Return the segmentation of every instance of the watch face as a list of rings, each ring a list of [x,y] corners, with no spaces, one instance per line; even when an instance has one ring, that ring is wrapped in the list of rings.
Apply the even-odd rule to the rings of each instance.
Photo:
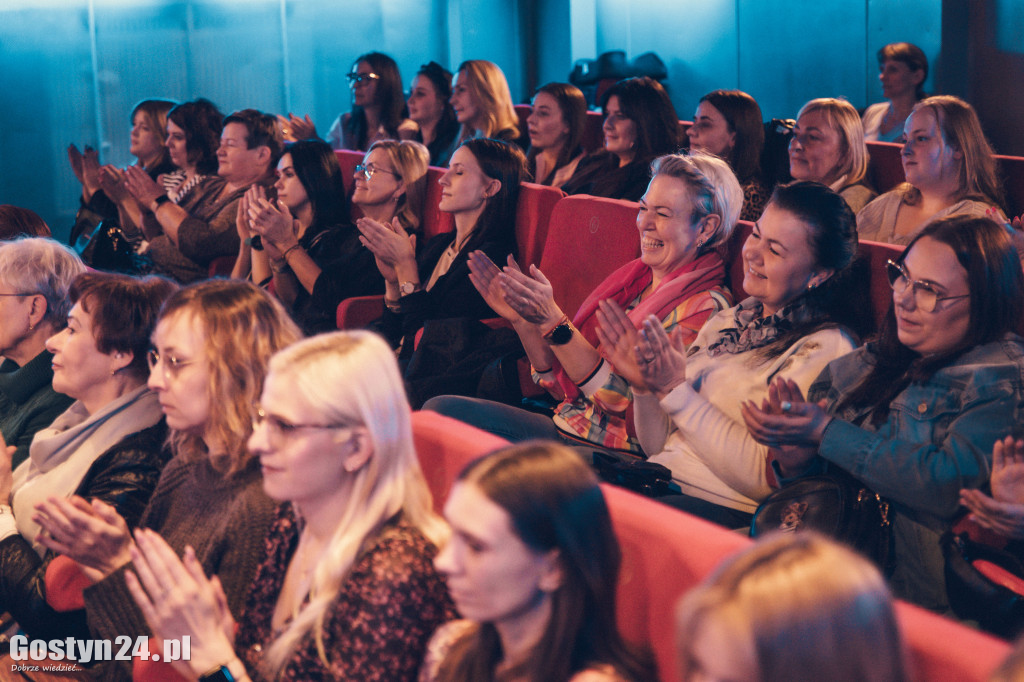
[[[552,332],[550,336],[550,342],[555,345],[563,345],[569,342],[572,336],[572,327],[568,324],[560,324]]]
[[[403,282],[400,286],[400,293],[403,295],[409,295],[415,291],[415,285],[410,282]]]

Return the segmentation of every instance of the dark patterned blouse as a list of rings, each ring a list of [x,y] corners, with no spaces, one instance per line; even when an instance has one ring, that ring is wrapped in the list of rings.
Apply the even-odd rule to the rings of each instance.
[[[335,603],[325,620],[324,645],[329,663],[326,667],[319,656],[312,632],[303,639],[279,679],[283,681],[334,680],[414,682],[430,636],[439,625],[457,616],[444,582],[432,564],[437,550],[420,532],[400,515],[387,522],[375,538],[371,538],[353,565]],[[278,634],[271,629],[272,618],[291,558],[296,549],[301,529],[289,502],[282,505],[267,538],[265,558],[257,570],[238,631],[235,647],[253,679],[264,679],[259,668],[265,649]]]

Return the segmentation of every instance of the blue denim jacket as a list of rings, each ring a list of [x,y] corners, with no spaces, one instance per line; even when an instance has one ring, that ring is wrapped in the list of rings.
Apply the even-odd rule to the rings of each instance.
[[[1010,333],[998,341],[978,346],[959,357],[953,364],[936,372],[926,383],[910,385],[893,399],[886,421],[876,427],[867,418],[867,409],[843,408],[826,429],[818,452],[822,459],[845,470],[893,504],[896,568],[891,580],[896,595],[937,611],[948,611],[939,538],[959,508],[959,489],[987,486],[991,471],[991,451],[995,441],[1009,434],[1020,421],[1024,399],[1024,339]],[[826,400],[830,412],[853,390],[870,370],[873,353],[870,344],[830,363],[807,392],[809,401]]]

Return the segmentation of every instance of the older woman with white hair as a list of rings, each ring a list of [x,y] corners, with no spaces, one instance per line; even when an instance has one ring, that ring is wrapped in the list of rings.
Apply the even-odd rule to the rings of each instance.
[[[4,360],[0,368],[0,431],[7,446],[14,447],[12,469],[28,458],[29,446],[36,432],[47,426],[74,402],[70,397],[56,392],[52,386],[52,355],[45,347],[47,339],[63,329],[72,304],[68,294],[73,280],[85,270],[85,266],[73,251],[53,240],[41,238],[26,238],[0,244],[0,354]]]
[[[716,247],[728,241],[743,202],[743,193],[733,172],[725,161],[704,152],[688,155],[665,155],[651,164],[652,177],[636,219],[642,255],[609,275],[582,304],[572,321],[556,304],[550,283],[536,266],[523,273],[512,259],[502,271],[479,251],[470,257],[473,282],[495,312],[511,323],[523,344],[534,371],[534,380],[561,401],[552,417],[482,400],[448,396],[430,400],[425,406],[515,441],[537,438],[551,438],[639,455],[641,445],[626,431],[626,411],[633,399],[629,385],[644,387],[633,353],[639,326],[648,315],[655,315],[668,330],[678,329],[688,344],[707,319],[731,303],[723,284],[726,269]],[[621,332],[616,342],[609,343],[600,333],[599,323],[608,319],[611,304],[628,312],[615,320]]]
[[[432,630],[455,615],[445,584],[431,562],[447,534],[447,526],[432,510],[431,499],[413,447],[410,413],[394,353],[382,339],[367,331],[318,335],[277,353],[272,360],[248,448],[260,458],[265,493],[282,503],[266,542],[266,553],[253,581],[236,637],[217,582],[207,578],[189,548],[183,562],[155,532],[139,533],[133,556],[135,573],[125,577],[154,634],[165,639],[191,635],[191,661],[181,664],[193,678],[245,680],[249,671],[263,679],[332,679],[414,681]]]

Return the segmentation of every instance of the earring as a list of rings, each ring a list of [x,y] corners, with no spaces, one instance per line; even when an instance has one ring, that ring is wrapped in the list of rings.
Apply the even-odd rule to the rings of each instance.
[[[703,239],[699,239],[696,243],[696,247],[699,249],[703,248],[705,242]]]

